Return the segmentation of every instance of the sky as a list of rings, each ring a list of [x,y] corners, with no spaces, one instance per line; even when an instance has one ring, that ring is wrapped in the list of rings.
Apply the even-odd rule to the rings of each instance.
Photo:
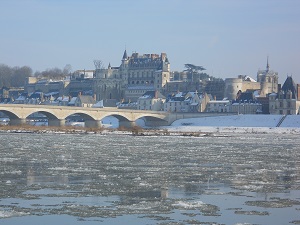
[[[247,75],[256,78],[257,69],[265,69],[268,56],[271,69],[279,73],[279,80],[282,84],[288,75],[293,77],[296,83],[300,83],[300,0],[294,0],[0,0],[0,63],[12,66],[29,66],[35,71],[41,71],[56,67],[63,69],[65,65],[70,64],[73,71],[80,69],[94,69],[93,60],[102,60],[105,65],[120,66],[124,50],[130,55],[134,52],[141,54],[166,52],[173,72],[185,70],[184,64],[189,63],[204,67],[209,75],[222,78],[233,78],[240,74]]]

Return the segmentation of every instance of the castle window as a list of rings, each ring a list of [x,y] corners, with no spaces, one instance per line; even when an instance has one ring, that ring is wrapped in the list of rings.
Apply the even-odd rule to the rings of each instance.
[[[132,84],[134,84],[134,81],[132,81]]]

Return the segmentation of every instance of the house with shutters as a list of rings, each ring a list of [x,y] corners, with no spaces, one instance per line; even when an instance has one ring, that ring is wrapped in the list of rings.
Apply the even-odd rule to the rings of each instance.
[[[291,115],[295,114],[299,114],[300,100],[300,85],[295,83],[293,80],[292,76],[288,76],[281,89],[280,87],[278,93],[273,93],[269,95],[269,110],[270,114]]]

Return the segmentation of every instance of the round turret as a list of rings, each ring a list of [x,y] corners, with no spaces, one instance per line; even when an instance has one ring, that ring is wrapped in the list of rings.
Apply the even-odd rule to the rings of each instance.
[[[225,91],[224,96],[230,100],[235,100],[238,92],[240,90],[242,90],[242,84],[243,82],[241,78],[226,78],[225,81]]]

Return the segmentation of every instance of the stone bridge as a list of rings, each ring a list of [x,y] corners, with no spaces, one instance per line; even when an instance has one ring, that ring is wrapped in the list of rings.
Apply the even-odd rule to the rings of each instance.
[[[130,110],[126,109],[120,109],[112,107],[102,108],[93,108],[77,107],[61,106],[39,105],[17,104],[0,104],[0,112],[2,112],[8,116],[10,120],[10,125],[19,125],[26,124],[27,117],[34,113],[41,113],[47,117],[49,126],[64,126],[65,124],[66,118],[74,114],[79,115],[85,120],[85,127],[102,127],[102,119],[108,116],[116,117],[119,121],[119,126],[123,126],[128,128],[135,126],[135,121],[139,119],[143,119],[146,126],[167,126],[172,124],[176,120],[184,118],[192,118],[215,115],[217,114],[201,113],[172,113],[161,111]]]

